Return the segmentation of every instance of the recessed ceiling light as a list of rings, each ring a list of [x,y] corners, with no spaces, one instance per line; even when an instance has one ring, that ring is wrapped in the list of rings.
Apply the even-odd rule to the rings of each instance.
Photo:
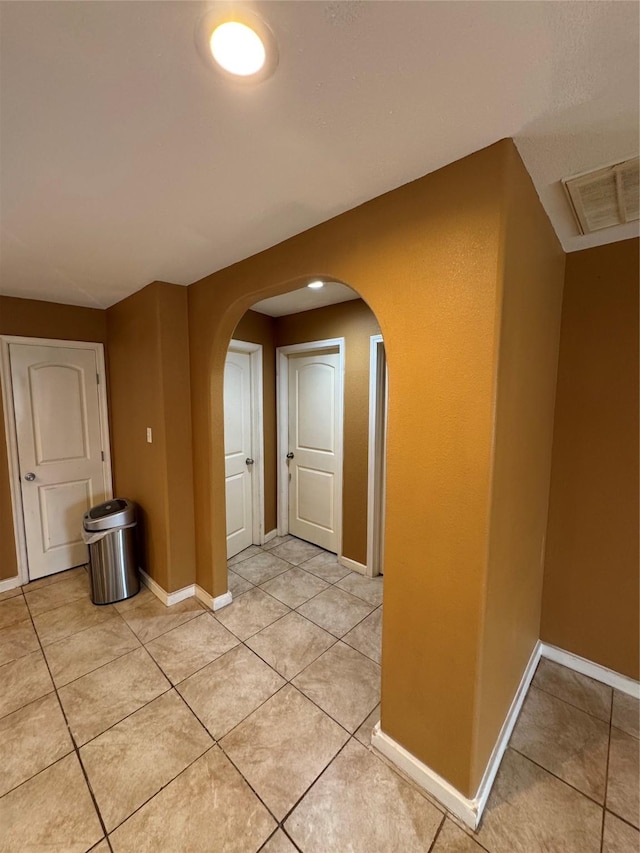
[[[198,53],[209,68],[213,68],[230,82],[236,85],[251,87],[269,78],[277,67],[279,58],[277,42],[273,33],[264,20],[243,4],[237,4],[233,10],[232,16],[215,8],[204,14],[197,23],[195,33],[195,40]]]
[[[263,68],[266,58],[266,52],[265,47],[259,35],[250,27],[243,23],[236,21],[226,21],[215,28],[210,38],[210,48],[215,61],[225,70],[232,74],[243,77],[247,77],[256,74]]]
[[[318,280],[310,283],[307,286],[312,289],[319,289],[323,288],[324,284],[322,281]]]

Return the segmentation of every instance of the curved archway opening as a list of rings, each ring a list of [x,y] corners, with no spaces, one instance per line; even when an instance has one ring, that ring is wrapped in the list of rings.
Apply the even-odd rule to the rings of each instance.
[[[284,293],[259,299],[241,315],[230,338],[223,368],[224,455],[227,580],[232,606],[216,612],[219,619],[287,680],[297,678],[296,687],[352,733],[367,722],[366,738],[379,718],[383,568],[383,500],[386,406],[386,372],[381,329],[374,313],[355,290],[342,282],[310,275],[301,287],[298,281]],[[321,688],[329,673],[330,689]],[[221,390],[212,382],[212,395]]]
[[[372,338],[376,339],[375,357],[381,352],[381,330],[374,314],[355,290],[342,283],[325,280],[323,288],[296,287],[286,293],[260,300],[241,317],[234,331],[225,368],[225,458],[227,542],[227,559],[234,559],[244,546],[267,544],[271,538],[292,533],[330,551],[372,577],[379,572],[379,558],[371,565],[368,510],[369,492],[369,433],[384,428],[384,418],[370,416]],[[384,405],[386,373],[378,373],[374,387],[374,402]],[[304,403],[300,423],[292,414],[298,410],[298,389]],[[260,505],[258,519],[252,518],[254,506]],[[376,472],[378,481],[382,472],[379,464]]]

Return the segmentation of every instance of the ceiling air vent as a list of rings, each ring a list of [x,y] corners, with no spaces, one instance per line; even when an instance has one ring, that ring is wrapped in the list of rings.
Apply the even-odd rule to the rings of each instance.
[[[581,233],[586,234],[606,228],[634,221],[640,219],[639,200],[640,195],[639,182],[639,158],[636,157],[614,165],[562,180]]]

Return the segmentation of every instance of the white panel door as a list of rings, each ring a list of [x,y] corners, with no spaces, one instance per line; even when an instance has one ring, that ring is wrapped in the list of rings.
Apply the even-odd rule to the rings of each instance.
[[[11,343],[9,347],[29,577],[31,581],[88,562],[87,548],[81,538],[82,516],[88,508],[111,497],[106,491],[98,386],[98,369],[95,349],[42,346]]]
[[[339,376],[340,362],[339,353],[324,353],[308,356],[289,356],[289,455],[289,501],[289,533],[336,553],[338,549],[338,490],[341,462],[339,456],[341,423],[339,423],[341,382]]]
[[[252,498],[252,471],[253,467],[252,458],[251,414],[251,361],[249,353],[228,351],[226,358],[224,376],[224,424],[227,555],[228,559],[251,545],[253,533]]]

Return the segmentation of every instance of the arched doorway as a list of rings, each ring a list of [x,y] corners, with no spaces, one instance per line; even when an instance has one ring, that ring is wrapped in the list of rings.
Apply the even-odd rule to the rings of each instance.
[[[321,772],[350,734],[367,746],[380,715],[382,593],[383,577],[366,578],[368,501],[369,362],[372,338],[380,338],[380,327],[368,306],[352,291],[350,300],[289,313],[285,295],[259,303],[242,316],[232,333],[223,376],[226,494],[234,506],[226,513],[226,546],[230,554],[227,577],[233,603],[215,611],[217,620],[243,644],[227,653],[216,666],[224,672],[224,690],[245,697],[233,718],[228,707],[225,731],[219,730],[221,746],[281,820],[304,792],[300,759],[290,754],[282,727],[295,731],[313,776]],[[264,499],[261,534],[245,548],[238,550],[237,537],[255,531],[247,516],[255,503],[239,494],[261,466]],[[261,360],[256,362],[262,386],[262,445],[242,443],[251,431],[250,393],[252,382],[250,348],[261,347]],[[330,479],[330,493],[315,493],[304,482],[304,477]],[[285,768],[277,792],[264,768],[270,763]],[[299,481],[287,497],[290,513],[277,505],[290,478]],[[339,471],[327,474],[335,450],[340,450]],[[327,519],[335,501],[340,501],[337,524]],[[260,769],[253,763],[251,752],[264,755]],[[305,296],[306,286],[291,293]],[[293,526],[302,519],[307,527]]]

